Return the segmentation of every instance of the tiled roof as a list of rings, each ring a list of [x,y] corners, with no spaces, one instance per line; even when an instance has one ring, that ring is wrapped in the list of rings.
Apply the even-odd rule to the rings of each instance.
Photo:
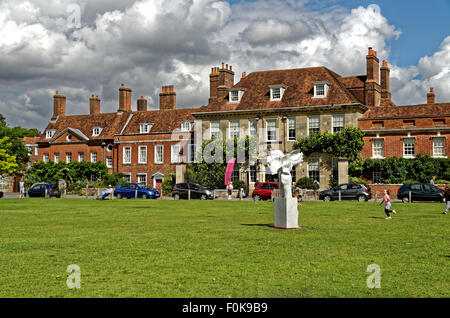
[[[244,88],[246,90],[239,104],[229,104],[228,95],[207,106],[202,107],[196,111],[197,113],[204,112],[211,112],[225,110],[238,110],[267,109],[287,107],[318,106],[336,104],[351,104],[360,102],[346,87],[341,76],[324,67],[308,68],[255,72],[248,75],[235,85],[234,88]],[[314,98],[314,82],[327,81],[331,83],[327,97],[323,98]],[[283,96],[282,101],[270,101],[270,85],[277,85],[282,84],[287,86]]]
[[[193,118],[192,113],[199,109],[188,108],[190,109],[161,110],[136,112],[133,112],[133,116],[130,121],[127,125],[122,134],[134,134],[139,133],[141,123],[146,123],[153,124],[150,133],[156,133],[171,132],[177,128],[181,128],[181,123],[184,121],[194,121],[194,116]]]
[[[48,123],[46,130],[55,129],[55,136],[67,128],[77,129],[92,140],[113,139],[113,136],[119,132],[124,125],[130,114],[131,113],[125,113],[121,114],[115,113],[104,113],[100,114],[94,114],[65,116],[59,117],[57,121]],[[92,137],[92,131],[94,127],[102,127],[103,129],[98,137]],[[49,142],[44,133],[40,138],[40,142]]]
[[[36,144],[40,139],[40,137],[26,137],[22,138],[24,144],[30,144],[28,145]]]
[[[450,103],[439,103],[435,104],[425,104],[415,105],[399,106],[395,107],[389,106],[371,107],[368,111],[364,113],[364,118],[368,119],[373,118],[390,118],[430,116],[442,117],[445,116],[450,116]]]

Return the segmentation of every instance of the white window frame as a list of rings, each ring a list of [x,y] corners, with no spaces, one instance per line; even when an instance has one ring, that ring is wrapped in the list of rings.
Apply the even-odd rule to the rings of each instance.
[[[181,161],[180,155],[180,151],[181,149],[180,144],[174,144],[172,145],[171,146],[171,163],[180,163]]]
[[[66,163],[71,163],[72,161],[72,154],[73,153],[69,152],[67,153],[66,154]]]
[[[320,131],[320,115],[315,115],[311,116],[308,116],[308,135],[311,134],[311,129],[317,129],[319,133]],[[312,125],[313,124],[315,125]]]
[[[90,155],[90,159],[91,163],[94,163],[98,161],[98,156],[97,152],[91,152]],[[95,162],[94,160],[95,158]]]
[[[84,162],[84,152],[78,152],[78,162]]]
[[[295,141],[296,139],[296,117],[289,117],[288,120],[287,131],[288,141]],[[293,136],[292,138],[290,132],[293,131]]]
[[[188,144],[187,146],[188,151],[186,161],[188,162],[186,163],[191,163],[195,161],[195,153],[196,149],[195,144]]]
[[[154,152],[154,163],[157,164],[163,164],[164,162],[164,145],[155,145]],[[157,157],[160,155],[158,154],[159,150],[159,149],[161,149],[160,154],[161,159]]]
[[[94,127],[92,131],[92,135],[93,137],[97,137],[100,136],[101,133],[103,129],[102,127]]]
[[[49,154],[45,153],[43,155],[43,162],[49,162]]]
[[[60,154],[58,153],[54,153],[54,163],[59,163],[60,161]]]
[[[131,173],[123,173],[123,178],[128,182],[126,183],[131,183]]]
[[[329,87],[329,83],[325,82],[315,82],[314,85],[314,98],[326,98],[328,93]],[[319,92],[323,92],[323,94],[319,94]],[[322,91],[322,87],[323,85],[323,89]]]
[[[372,141],[372,158],[377,159],[383,159],[384,157],[384,138],[373,138]]]
[[[138,149],[138,164],[147,164],[148,160],[148,153],[147,146],[139,146]],[[143,156],[143,152],[145,149],[145,156]]]
[[[147,173],[138,173],[137,176],[137,184],[142,185],[148,186],[147,185],[148,180],[147,177]],[[140,181],[140,177],[145,177],[145,183],[141,182]]]
[[[125,164],[131,164],[132,158],[132,147],[130,146],[124,146],[123,149],[123,159],[122,163]],[[126,155],[128,150],[129,150],[129,157],[128,159]]]
[[[152,127],[152,124],[148,123],[140,123],[140,132],[141,134],[145,134],[150,132]]]
[[[113,169],[113,158],[111,157],[107,157],[106,160],[106,164],[107,168],[111,169],[112,167]]]
[[[434,136],[430,138],[432,138],[433,146],[433,157],[438,158],[447,158],[446,153],[446,138],[443,136],[438,136],[434,137]],[[441,142],[440,146],[436,144],[439,142]],[[440,152],[436,152],[439,148]]]
[[[233,138],[235,135],[239,140],[240,134],[240,121],[238,120],[230,120],[229,123],[229,138]]]
[[[38,146],[37,145],[34,149],[34,152],[35,156],[38,156],[39,152],[38,150]]]
[[[46,133],[46,139],[51,139],[54,135],[56,131],[57,130],[51,129],[49,130],[47,130]]]
[[[234,88],[230,90],[229,95],[229,103],[235,104],[236,103],[240,103],[240,102],[245,91],[246,90],[241,88],[239,89]]]
[[[186,122],[182,122],[181,127],[181,131],[184,132],[190,132],[194,126],[194,122],[190,121],[184,121]]]
[[[332,117],[332,132],[335,133],[339,132],[345,128],[345,114],[334,114]],[[339,129],[338,131],[334,131],[337,129]]]
[[[403,157],[406,158],[415,158],[415,153],[416,155],[415,148],[415,138],[413,137],[407,137],[403,138]],[[407,150],[408,149],[412,149],[414,153],[412,154],[407,153]],[[408,151],[409,152],[411,152],[411,150]],[[412,148],[411,146],[412,143]]]
[[[278,136],[277,131],[277,120],[275,119],[267,119],[266,122],[266,141],[277,141]],[[274,138],[270,139],[269,138],[269,131],[275,132],[274,133]],[[271,127],[269,127],[269,122],[270,124],[270,126],[274,123],[274,127]],[[270,130],[268,129],[270,128]]]
[[[283,85],[270,85],[270,101],[281,101],[283,97],[286,87]],[[279,89],[279,93],[278,91]]]
[[[211,139],[216,135],[218,136],[214,139],[220,139],[221,135],[220,126],[220,121],[211,121],[210,124],[210,139]],[[214,125],[215,126],[217,123],[217,127],[214,127],[213,127],[213,123]]]
[[[318,182],[320,183],[320,158],[308,158],[307,163],[307,176],[310,177],[310,171],[317,171],[315,170],[310,169],[311,163],[314,162],[312,161],[317,162],[318,168],[319,178]]]

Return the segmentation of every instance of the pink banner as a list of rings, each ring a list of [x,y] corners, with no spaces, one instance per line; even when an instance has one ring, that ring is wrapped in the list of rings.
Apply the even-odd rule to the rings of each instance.
[[[232,174],[234,167],[235,161],[236,163],[236,158],[233,158],[228,162],[225,175],[225,185],[228,185],[230,183]]]

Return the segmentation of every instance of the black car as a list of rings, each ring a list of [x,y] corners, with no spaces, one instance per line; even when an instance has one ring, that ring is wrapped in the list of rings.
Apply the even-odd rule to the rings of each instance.
[[[47,189],[47,193],[48,197],[54,197],[59,198],[61,197],[61,193],[58,188],[58,185],[54,184],[44,183],[37,183],[32,185],[30,189],[28,191],[28,196],[31,197],[45,197]]]
[[[2,193],[4,192],[0,191],[0,198],[2,198],[4,194]]]
[[[410,191],[411,193],[411,201],[434,201],[443,202],[444,198],[444,191],[437,188],[431,184],[409,183],[407,184],[403,184],[399,189],[397,193],[397,198],[405,202],[409,202],[410,198]]]
[[[175,200],[184,199],[188,199],[189,193],[189,189],[190,191],[190,198],[193,199],[199,199],[203,200],[212,199],[214,198],[213,192],[206,189],[197,184],[189,183],[179,183],[174,186],[173,190],[172,195]]]
[[[319,199],[326,201],[339,200],[339,193],[341,193],[341,200],[357,200],[361,202],[368,201],[371,197],[371,190],[369,186],[363,184],[353,183],[348,183],[346,184],[341,184],[331,189],[322,191],[319,194]]]

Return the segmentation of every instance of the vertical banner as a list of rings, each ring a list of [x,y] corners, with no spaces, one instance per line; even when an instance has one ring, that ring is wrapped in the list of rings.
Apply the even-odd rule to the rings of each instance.
[[[236,161],[236,158],[233,158],[228,162],[225,174],[225,185],[228,185],[231,180],[232,173],[234,168],[234,165]]]

